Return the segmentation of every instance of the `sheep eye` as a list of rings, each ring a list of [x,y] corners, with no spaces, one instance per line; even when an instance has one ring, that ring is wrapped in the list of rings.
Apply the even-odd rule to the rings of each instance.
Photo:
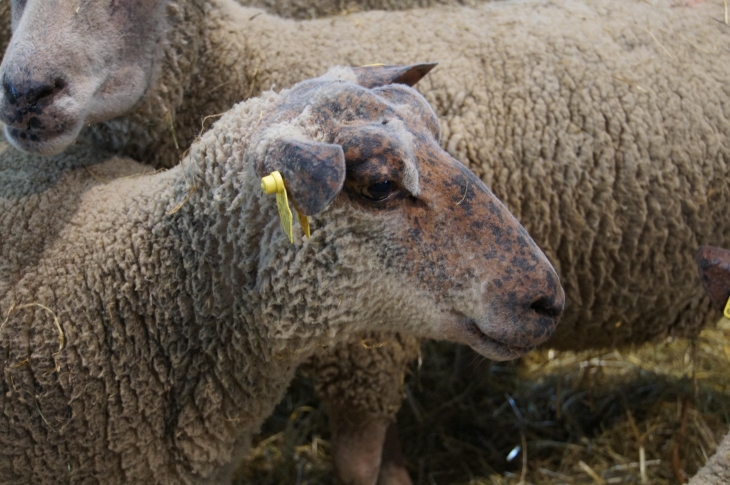
[[[361,188],[361,195],[365,198],[372,201],[381,201],[386,199],[394,192],[396,185],[393,181],[384,181]]]

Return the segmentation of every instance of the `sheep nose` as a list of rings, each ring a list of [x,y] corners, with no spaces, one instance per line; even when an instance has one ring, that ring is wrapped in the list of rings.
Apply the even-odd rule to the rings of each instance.
[[[556,328],[563,313],[565,305],[565,294],[556,274],[550,271],[542,288],[529,295],[524,295],[520,320],[521,322],[520,330],[516,330],[512,335],[512,344],[527,347],[534,347],[543,343],[550,337]]]
[[[65,88],[66,82],[60,78],[51,79],[40,81],[30,79],[18,80],[14,80],[6,78],[3,79],[3,89],[9,104],[32,107],[40,101],[46,99],[50,99]]]
[[[536,313],[539,317],[547,317],[554,320],[559,319],[563,312],[564,308],[564,297],[546,296],[542,296],[537,299],[530,305],[530,309]]]

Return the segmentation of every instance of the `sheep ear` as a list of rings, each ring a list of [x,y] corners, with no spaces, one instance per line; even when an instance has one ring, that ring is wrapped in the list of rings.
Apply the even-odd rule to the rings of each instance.
[[[404,66],[398,65],[363,66],[353,68],[360,85],[367,88],[374,88],[390,84],[405,84],[409,86],[413,86],[438,64],[436,63],[422,63]]]
[[[313,216],[325,209],[342,189],[346,173],[345,159],[342,147],[338,145],[290,139],[279,139],[272,142],[267,152],[266,161],[266,170],[271,171],[278,170],[282,175],[287,192],[299,215]]]
[[[724,309],[730,296],[730,251],[721,248],[708,246],[703,246],[698,249],[696,253],[696,260],[703,285],[715,307],[720,310]]]

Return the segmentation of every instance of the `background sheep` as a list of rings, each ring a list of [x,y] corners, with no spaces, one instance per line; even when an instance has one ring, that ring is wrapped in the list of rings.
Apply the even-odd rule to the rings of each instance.
[[[642,4],[621,0],[603,5],[567,1],[563,4],[485,4],[476,9],[428,9],[405,12],[371,12],[333,19],[298,22],[273,17],[221,0],[203,21],[183,23],[175,37],[191,40],[182,47],[203,46],[220,57],[217,73],[226,59],[230,69],[220,90],[213,91],[215,66],[205,64],[212,76],[199,76],[199,65],[159,75],[172,81],[178,73],[183,79],[174,85],[162,82],[159,95],[144,97],[137,111],[158,112],[159,125],[133,124],[138,113],[89,127],[86,138],[112,128],[147,139],[155,132],[153,156],[171,143],[168,111],[162,99],[170,93],[199,93],[185,111],[214,114],[219,92],[229,86],[283,86],[341,58],[353,64],[430,56],[444,59],[422,90],[442,117],[443,145],[484,179],[526,222],[559,267],[572,300],[565,319],[551,343],[557,348],[596,347],[642,342],[667,335],[694,336],[710,312],[698,286],[691,256],[676,256],[704,242],[723,242],[730,234],[718,219],[727,188],[722,182],[725,127],[723,67],[716,62],[717,41],[729,33],[711,17],[723,12],[716,5],[701,3],[691,7]],[[40,76],[48,70],[35,62],[53,63],[41,50],[21,63],[18,56],[41,48],[20,34],[12,42],[3,62],[3,73],[12,84],[21,67]],[[199,115],[183,129],[182,115],[174,113],[175,126],[181,148],[197,134]],[[192,1],[176,4],[179,15],[164,18],[168,24],[204,10]],[[104,145],[142,156],[149,147],[120,142],[120,135]],[[238,56],[225,57],[226,46],[244,44],[247,62],[239,62]],[[168,40],[166,56],[186,58],[179,45]],[[208,39],[196,40],[191,31],[208,30]],[[3,112],[10,109],[3,93]],[[190,82],[191,89],[175,87]]]
[[[355,314],[371,328],[391,328],[468,343],[492,358],[513,357],[550,337],[564,298],[551,265],[511,215],[475,176],[438,147],[438,120],[420,95],[404,85],[367,89],[339,79],[358,80],[354,70],[340,69],[325,77],[236,106],[196,143],[182,165],[163,173],[143,176],[143,167],[127,159],[101,161],[85,147],[74,147],[58,158],[29,157],[6,147],[0,160],[2,171],[3,252],[23,253],[28,220],[59,218],[68,221],[58,232],[46,226],[33,236],[43,255],[18,270],[0,273],[11,281],[0,295],[4,315],[0,391],[5,398],[0,423],[0,474],[2,483],[55,483],[59,480],[117,483],[221,482],[251,436],[281,397],[299,362],[317,346],[339,334],[366,328],[351,324]],[[312,238],[291,244],[282,232],[272,197],[260,191],[260,177],[279,169],[298,213],[314,217]],[[501,277],[503,288],[486,290],[486,282]],[[443,285],[445,274],[464,283]],[[489,241],[495,250],[484,255],[482,242]],[[473,189],[458,206],[468,183]],[[368,71],[367,85],[379,84]],[[447,223],[452,231],[433,231]],[[58,205],[45,203],[55,195]]]

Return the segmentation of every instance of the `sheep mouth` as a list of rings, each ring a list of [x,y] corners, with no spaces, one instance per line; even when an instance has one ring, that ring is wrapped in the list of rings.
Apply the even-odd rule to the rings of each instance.
[[[15,147],[27,153],[48,156],[57,154],[64,150],[67,146],[74,142],[78,134],[76,130],[69,130],[66,123],[58,123],[51,129],[47,129],[32,127],[19,127],[12,124],[5,124],[4,129],[7,140]]]
[[[465,331],[477,341],[471,341],[469,345],[477,352],[493,360],[510,360],[521,356],[533,350],[534,346],[519,346],[507,343],[497,339],[485,333],[477,324],[474,320],[469,319],[464,325]]]

